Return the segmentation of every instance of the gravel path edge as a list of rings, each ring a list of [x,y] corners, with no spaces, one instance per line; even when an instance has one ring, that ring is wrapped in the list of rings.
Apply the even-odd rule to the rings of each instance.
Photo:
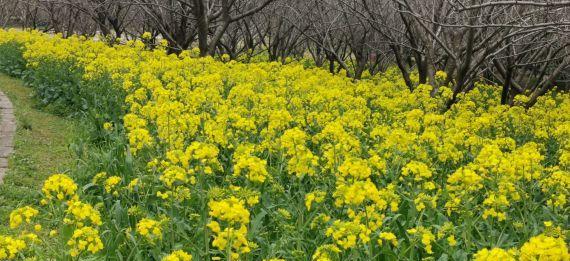
[[[10,155],[13,151],[13,140],[16,129],[16,123],[14,113],[13,105],[5,94],[0,90],[0,184],[3,184],[3,179],[6,174],[8,167],[8,160]]]

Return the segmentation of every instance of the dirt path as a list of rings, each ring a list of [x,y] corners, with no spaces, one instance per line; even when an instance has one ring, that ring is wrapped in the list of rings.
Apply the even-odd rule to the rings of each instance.
[[[3,182],[3,178],[7,170],[8,166],[8,158],[13,150],[13,141],[14,135],[16,128],[13,106],[12,104],[5,94],[0,90],[0,184],[4,183]]]

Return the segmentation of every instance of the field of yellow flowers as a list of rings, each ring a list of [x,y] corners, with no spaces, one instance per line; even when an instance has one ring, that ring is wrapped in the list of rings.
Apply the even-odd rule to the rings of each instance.
[[[433,86],[421,85],[411,93],[395,69],[361,82],[297,64],[245,63],[195,57],[193,50],[169,56],[162,47],[151,49],[139,40],[116,46],[75,36],[65,39],[32,31],[0,31],[0,67],[3,71],[23,78],[36,92],[37,98],[48,106],[76,114],[93,123],[93,146],[106,148],[89,161],[81,174],[55,174],[43,183],[41,205],[15,207],[8,221],[13,233],[0,236],[0,259],[115,260],[526,260],[570,260],[568,245],[570,178],[570,93],[550,92],[531,107],[500,105],[500,87],[479,83],[448,110],[446,104],[452,91],[443,85],[433,98],[429,96]],[[446,75],[438,72],[438,80],[443,83]],[[527,97],[520,95],[515,99],[522,104]]]

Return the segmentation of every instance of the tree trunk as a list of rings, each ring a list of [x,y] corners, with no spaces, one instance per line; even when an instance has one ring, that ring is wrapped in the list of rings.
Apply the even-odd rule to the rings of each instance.
[[[198,32],[198,40],[200,52],[200,56],[204,57],[208,55],[209,51],[208,50],[208,44],[209,24],[207,11],[203,0],[194,0],[195,14],[198,20],[197,30]]]

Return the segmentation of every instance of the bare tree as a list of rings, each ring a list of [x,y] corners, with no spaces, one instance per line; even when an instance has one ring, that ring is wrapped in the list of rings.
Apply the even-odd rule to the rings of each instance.
[[[20,8],[20,4],[21,4],[19,0],[0,0],[0,26],[5,28],[7,26],[17,22],[18,17],[15,15],[17,10]]]
[[[96,26],[99,33],[107,37],[112,37],[111,41],[117,38],[121,38],[129,24],[134,21],[132,9],[133,5],[132,2],[119,0],[62,0],[63,3],[67,5],[68,8],[80,11],[83,16],[91,20]]]
[[[186,49],[193,41],[197,37],[200,50],[202,56],[211,55],[215,54],[219,41],[225,33],[230,24],[239,21],[260,11],[275,0],[265,0],[260,3],[256,1],[218,0],[214,1],[200,0],[175,0],[171,1],[161,0],[134,0],[137,5],[141,8],[155,26],[157,31],[161,33],[171,44],[171,46],[181,50]]]

